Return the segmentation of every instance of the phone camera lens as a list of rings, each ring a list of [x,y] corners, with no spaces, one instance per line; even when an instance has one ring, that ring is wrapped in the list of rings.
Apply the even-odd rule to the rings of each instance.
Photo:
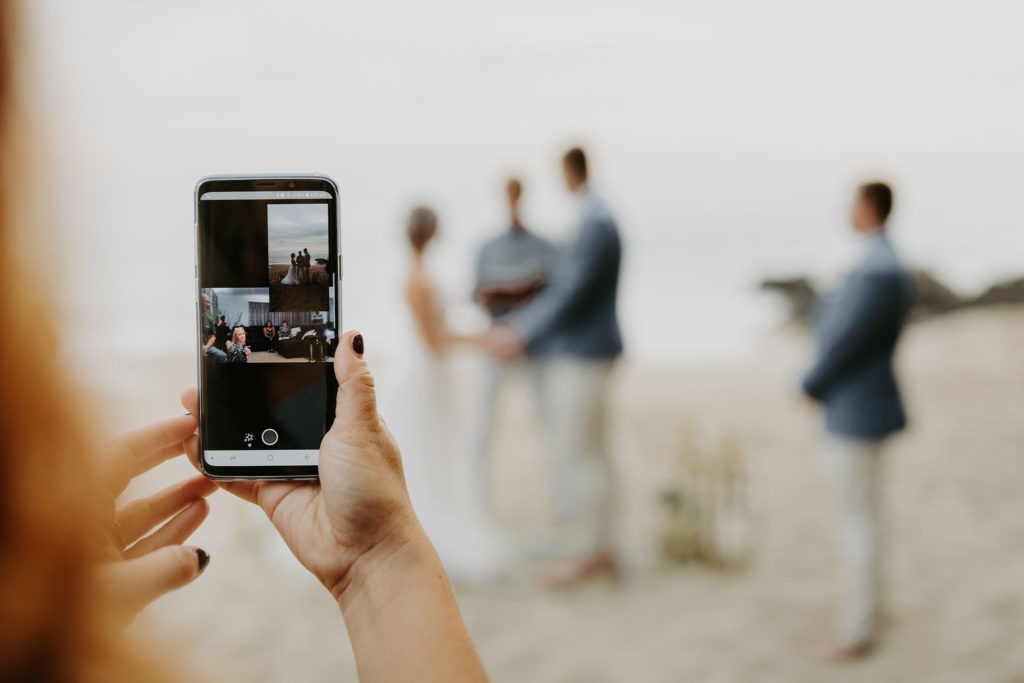
[[[289,188],[293,188],[295,187],[295,183],[293,182],[289,182]]]

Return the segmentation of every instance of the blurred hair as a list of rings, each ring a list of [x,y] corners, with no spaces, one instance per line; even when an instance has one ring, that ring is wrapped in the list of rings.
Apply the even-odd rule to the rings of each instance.
[[[0,339],[0,372],[5,390],[0,392],[0,551],[0,678],[11,681],[168,680],[169,674],[155,673],[118,641],[113,618],[97,594],[91,573],[108,545],[114,520],[92,493],[102,489],[92,435],[67,370],[40,339],[57,338],[50,322],[33,316],[34,334],[3,335]],[[53,307],[42,280],[26,270],[17,255],[18,231],[45,231],[48,225],[27,224],[25,202],[33,181],[31,141],[12,68],[15,58],[23,65],[16,43],[19,13],[13,1],[0,0],[0,314],[6,319],[28,318],[34,310]]]
[[[575,147],[566,152],[563,158],[563,162],[565,166],[572,170],[575,175],[582,180],[587,180],[588,174],[587,161],[585,152],[580,147]]]
[[[872,205],[880,222],[884,223],[890,215],[893,205],[893,193],[889,185],[883,182],[876,182],[861,184],[860,191],[861,196]]]
[[[436,234],[437,226],[437,216],[433,210],[424,206],[419,206],[414,208],[410,214],[407,224],[407,236],[412,247],[417,252],[422,252],[426,245]]]
[[[522,191],[522,185],[521,181],[517,178],[513,177],[508,180],[506,184],[506,191],[511,194],[521,195]]]

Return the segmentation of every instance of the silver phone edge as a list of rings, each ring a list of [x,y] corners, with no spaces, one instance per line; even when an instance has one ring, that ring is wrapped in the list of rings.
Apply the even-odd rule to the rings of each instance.
[[[338,258],[342,259],[340,203],[340,193],[336,182],[328,174],[314,173],[301,174],[214,174],[202,176],[194,185],[194,223],[193,228],[195,313],[196,311],[195,329],[199,345],[196,349],[200,348],[202,340],[200,302],[200,291],[198,279],[198,211],[199,191],[202,185],[209,181],[232,180],[321,180],[326,182],[332,187],[335,203],[335,242],[338,246]],[[319,481],[318,475],[264,475],[238,476],[215,474],[208,471],[205,464],[201,430],[199,430],[197,441],[197,464],[201,473],[208,478],[215,481]],[[342,329],[342,270],[339,266],[337,270],[335,301],[335,314],[337,321],[337,329]],[[198,410],[197,421],[201,422],[202,406],[202,355],[196,351],[196,369]]]

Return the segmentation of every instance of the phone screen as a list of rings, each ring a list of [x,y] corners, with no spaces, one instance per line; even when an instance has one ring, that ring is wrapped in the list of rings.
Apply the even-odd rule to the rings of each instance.
[[[290,189],[259,190],[257,181],[203,181],[197,189],[197,286],[199,298],[200,448],[205,471],[212,476],[315,476],[320,442],[334,419],[337,386],[332,362],[338,339],[338,259],[336,196],[331,181],[310,179],[276,183]]]

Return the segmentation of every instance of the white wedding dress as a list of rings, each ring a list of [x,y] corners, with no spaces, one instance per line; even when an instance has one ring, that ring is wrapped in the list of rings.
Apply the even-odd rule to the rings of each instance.
[[[296,285],[300,284],[300,282],[296,272],[296,267],[293,263],[289,269],[285,277],[281,280],[280,284],[287,285]]]
[[[452,358],[429,351],[413,328],[402,338],[414,340],[393,369],[380,377],[377,384],[379,409],[400,448],[407,486],[416,514],[434,545],[452,581],[468,583],[492,582],[507,578],[512,553],[510,545],[499,529],[481,516],[472,488],[475,483],[471,459],[473,440],[472,412],[473,397],[460,389]]]

